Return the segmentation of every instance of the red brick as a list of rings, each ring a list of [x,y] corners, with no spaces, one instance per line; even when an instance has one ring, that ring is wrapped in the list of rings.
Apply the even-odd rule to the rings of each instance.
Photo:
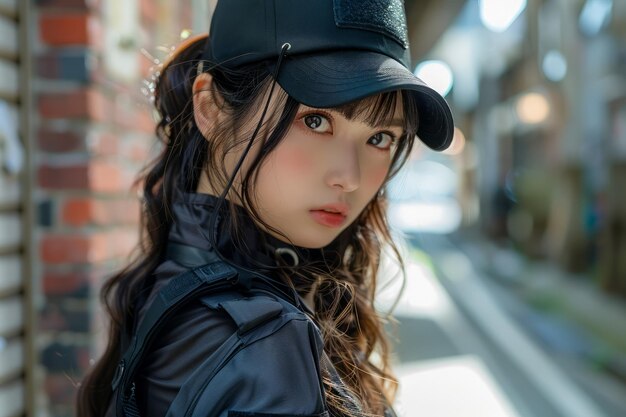
[[[44,78],[53,79],[58,78],[60,74],[60,63],[58,59],[55,55],[51,54],[47,54],[42,56],[41,56],[36,59],[36,70],[38,75]]]
[[[122,199],[116,199],[114,200],[102,200],[94,203],[94,213],[93,217],[95,222],[99,224],[119,225],[120,224],[130,223],[126,216],[126,211],[129,209],[126,201]]]
[[[102,262],[112,258],[109,253],[108,246],[108,235],[112,232],[103,232],[101,233],[93,234],[91,242],[89,257],[90,262]]]
[[[109,231],[97,234],[94,238],[90,256],[92,262],[101,262],[126,256],[132,250],[133,242],[132,236],[134,232],[122,229],[118,230],[109,230]]]
[[[127,145],[124,151],[124,156],[128,157],[131,161],[135,162],[144,163],[151,157],[150,152],[149,145],[148,141],[133,140],[132,142]]]
[[[152,26],[157,22],[158,18],[158,3],[152,0],[140,0],[139,7],[140,5],[140,17],[141,15],[143,25],[148,26]]]
[[[140,220],[140,215],[141,211],[140,204],[138,200],[125,201],[126,208],[123,212],[123,223],[132,224],[138,224]]]
[[[139,61],[140,65],[140,73],[141,77],[145,79],[149,79],[152,75],[153,71],[155,71],[155,65],[153,61],[144,56],[142,56]]]
[[[126,170],[123,166],[118,163],[98,160],[92,160],[87,164],[83,164],[63,166],[53,166],[43,165],[38,168],[38,180],[39,184],[42,188],[62,190],[89,190],[102,193],[121,193],[127,195],[131,191],[131,187],[136,173],[132,170]]]
[[[65,48],[53,48],[44,52],[36,58],[36,66],[37,75],[46,79],[65,80],[86,83],[91,80],[91,68],[89,63],[93,59],[93,55],[90,51],[91,47],[69,47]]]
[[[100,156],[112,156],[119,157],[120,153],[119,138],[115,135],[108,132],[98,132],[94,131],[89,133],[87,144],[89,150],[92,154]]]
[[[64,204],[61,215],[62,221],[66,224],[77,227],[92,223],[94,219],[94,200],[87,198],[81,198],[79,199],[71,199]]]
[[[133,130],[150,133],[154,133],[155,129],[155,122],[152,116],[152,107],[139,101],[138,99],[129,97],[124,95],[118,95],[115,105],[115,122],[120,126],[128,130]]]
[[[73,297],[80,296],[84,296],[90,285],[88,274],[81,272],[72,271],[63,273],[55,272],[45,272],[42,278],[43,290],[44,295],[49,296],[69,296]]]
[[[114,113],[115,117],[114,119],[116,124],[125,129],[132,129],[136,120],[136,115],[137,111],[130,101],[130,99],[125,95],[117,95],[114,105]]]
[[[88,116],[88,102],[86,90],[58,93],[45,93],[39,95],[38,103],[39,111],[42,117],[47,118],[69,118],[84,117]]]
[[[116,229],[108,238],[108,244],[109,254],[111,257],[124,259],[129,257],[131,253],[138,243],[138,232],[135,230],[123,229]]]
[[[39,312],[39,321],[38,326],[40,330],[47,330],[64,331],[68,330],[68,324],[61,310],[57,307],[51,307],[46,304],[44,310]]]
[[[87,189],[89,186],[88,165],[84,164],[60,167],[46,166],[40,166],[38,170],[38,182],[41,187],[52,189]]]
[[[124,174],[121,165],[103,161],[92,161],[90,165],[89,180],[91,190],[98,192],[109,193],[123,191],[126,189]]]
[[[68,305],[67,301],[67,297],[49,297],[42,310],[39,311],[39,326],[40,330],[58,332],[63,331],[77,333],[88,333],[90,328],[89,317],[87,307],[79,310]],[[61,368],[73,367],[76,372],[76,357],[72,354],[64,357],[62,356],[56,357],[56,352],[49,349],[46,356],[47,365],[57,372]]]
[[[130,200],[123,198],[100,200],[93,198],[88,197],[68,199],[63,206],[61,214],[62,220],[65,224],[76,227],[88,225],[112,225],[137,224],[139,220],[139,202],[136,200]]]
[[[42,260],[46,263],[50,264],[73,263],[88,263],[90,260],[90,251],[94,239],[93,235],[45,235],[40,242],[40,251]]]
[[[89,45],[89,24],[90,18],[88,12],[73,12],[71,13],[44,13],[40,18],[39,23],[42,42],[49,45],[55,46],[78,45]]]
[[[41,259],[46,263],[51,265],[68,264],[88,264],[97,263],[112,259],[126,256],[132,249],[137,241],[136,237],[137,233],[133,230],[122,229],[118,230],[111,230],[82,235],[77,234],[63,235],[47,235],[43,237],[40,243],[40,249]]]
[[[45,128],[40,128],[38,134],[38,144],[40,150],[48,152],[69,152],[83,149],[84,140],[82,135],[72,131],[58,131]]]
[[[44,388],[51,406],[69,405],[74,403],[79,381],[64,373],[55,373],[53,374],[46,374],[44,382]]]
[[[156,124],[151,111],[147,109],[144,109],[136,113],[137,119],[135,123],[135,128],[139,131],[149,133],[151,134],[155,132]]]
[[[110,111],[110,104],[104,96],[99,91],[92,89],[81,89],[68,92],[52,93],[44,93],[39,95],[38,103],[38,107],[40,114],[43,118],[53,119],[66,118],[85,118],[97,121],[105,121]]]
[[[75,356],[81,371],[84,373],[88,370],[90,366],[91,354],[90,349],[83,347],[77,347],[76,349]]]
[[[112,104],[103,94],[96,90],[88,90],[87,95],[89,107],[89,114],[94,120],[103,122],[107,120],[112,111],[111,110]]]
[[[101,20],[91,19],[89,23],[90,48],[93,52],[102,52],[104,49],[105,35],[105,31]]]
[[[182,7],[181,15],[182,19],[182,27],[185,28],[191,28],[193,24],[193,19],[192,8],[190,7],[190,3],[183,3],[179,5]]]

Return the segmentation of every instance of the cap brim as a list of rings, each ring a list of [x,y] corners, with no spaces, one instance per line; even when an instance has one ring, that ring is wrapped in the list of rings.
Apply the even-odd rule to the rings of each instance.
[[[400,63],[385,55],[368,51],[336,51],[319,54],[288,56],[282,62],[277,81],[286,92],[299,102],[311,107],[326,108],[338,106],[376,94],[396,90],[407,90],[415,100],[419,114],[419,122],[417,134],[420,140],[433,150],[446,150],[452,141],[454,130],[454,122],[449,106],[441,95],[427,85]]]

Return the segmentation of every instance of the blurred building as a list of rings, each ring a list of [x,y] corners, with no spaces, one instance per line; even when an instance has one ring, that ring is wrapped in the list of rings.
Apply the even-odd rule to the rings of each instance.
[[[448,80],[446,97],[453,106],[459,131],[457,143],[447,156],[425,151],[416,154],[417,164],[428,160],[455,170],[458,176],[457,195],[462,215],[461,226],[452,239],[467,252],[477,268],[510,295],[522,300],[537,318],[535,323],[520,323],[556,357],[579,348],[576,354],[587,369],[602,372],[616,388],[614,398],[623,397],[626,376],[626,327],[623,323],[626,290],[625,201],[623,195],[625,174],[626,20],[626,1],[605,0],[467,0],[457,18],[424,58],[448,65],[451,75],[443,77],[440,70],[429,83]],[[598,404],[613,402],[602,396],[612,390],[593,386],[590,379],[581,383],[586,391],[595,393]],[[615,400],[614,415],[623,415],[625,408]],[[549,321],[563,320],[566,325],[549,327]],[[586,335],[575,341],[572,329]],[[418,242],[428,241],[428,236],[419,236]]]
[[[501,2],[486,0],[468,0],[455,21],[425,57],[445,62],[451,69],[454,83],[447,97],[454,108],[458,125],[467,140],[464,151],[453,157],[453,165],[460,170],[461,180],[459,194],[464,210],[464,225],[469,226],[478,220],[480,229],[493,239],[513,245],[528,257],[554,260],[567,271],[587,273],[605,290],[626,296],[626,251],[624,229],[625,204],[621,191],[624,186],[626,68],[626,2],[610,0],[509,0]],[[476,208],[474,193],[479,203]]]

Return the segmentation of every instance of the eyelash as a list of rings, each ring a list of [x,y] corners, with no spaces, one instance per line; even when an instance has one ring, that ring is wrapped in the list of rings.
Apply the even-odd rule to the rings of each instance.
[[[318,116],[326,119],[327,123],[331,124],[332,120],[333,120],[332,116],[328,113],[320,111],[316,111],[302,115],[299,119],[304,124],[306,128],[312,130],[310,131],[315,131],[314,128],[309,127],[305,121],[307,117],[314,116]],[[381,131],[371,136],[369,139],[371,139],[379,135],[386,135],[390,138],[390,143],[388,147],[382,148],[374,145],[375,148],[382,152],[388,151],[396,144],[398,139],[392,132],[388,131]],[[326,133],[324,132],[318,132],[321,133]]]
[[[369,139],[371,139],[379,135],[387,135],[389,138],[389,142],[390,140],[389,146],[384,148],[379,148],[375,145],[376,148],[382,151],[386,151],[391,149],[397,142],[397,138],[390,132],[384,131],[385,132],[380,132],[374,135]]]

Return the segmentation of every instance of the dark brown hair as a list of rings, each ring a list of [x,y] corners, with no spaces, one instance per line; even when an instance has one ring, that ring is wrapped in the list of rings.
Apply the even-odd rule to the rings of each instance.
[[[178,48],[171,60],[162,68],[156,85],[155,105],[161,117],[155,131],[163,146],[160,155],[141,172],[136,182],[142,186],[141,238],[137,257],[122,270],[110,278],[102,288],[101,298],[110,317],[109,338],[105,351],[81,383],[77,400],[78,417],[99,417],[104,415],[111,398],[111,382],[116,365],[120,358],[120,330],[134,316],[134,301],[147,278],[163,259],[172,218],[169,211],[175,191],[195,192],[202,173],[206,171],[214,189],[222,189],[228,180],[221,162],[226,151],[242,144],[233,143],[225,126],[215,126],[210,142],[201,134],[194,120],[192,88],[207,37],[199,37]],[[318,265],[305,265],[295,273],[317,283],[314,319],[322,331],[325,350],[349,391],[367,415],[381,416],[386,403],[391,403],[395,396],[397,381],[390,372],[390,351],[383,327],[385,319],[374,308],[377,277],[383,246],[389,246],[404,271],[402,259],[391,237],[385,216],[386,203],[384,188],[369,203],[354,223],[341,233],[332,246],[336,262],[327,264],[322,268]],[[223,99],[231,120],[235,125],[242,124],[256,109],[273,80],[262,62],[236,71],[228,70],[217,65],[207,68],[213,78],[213,88]],[[392,92],[378,95],[334,109],[352,117],[358,117],[375,125],[390,121],[394,114],[397,100],[402,99],[406,124],[405,133],[393,155],[388,179],[394,176],[406,161],[417,131],[417,110],[405,92]],[[280,101],[280,114],[264,140],[262,148],[254,158],[241,184],[241,200],[254,220],[272,230],[258,216],[250,194],[261,163],[285,135],[295,116],[300,103],[285,95]],[[333,388],[334,383],[328,375],[322,375],[326,390],[327,403],[333,414],[351,414]],[[288,283],[295,270],[284,270],[284,278]],[[236,237],[237,227],[233,222],[232,227]],[[227,200],[233,210],[233,203]]]

